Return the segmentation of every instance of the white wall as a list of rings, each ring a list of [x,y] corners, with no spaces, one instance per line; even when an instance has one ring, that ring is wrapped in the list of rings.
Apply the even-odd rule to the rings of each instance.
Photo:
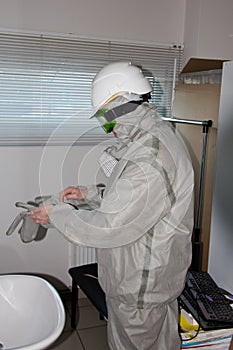
[[[0,26],[6,28],[12,28],[24,30],[29,30],[60,33],[71,33],[76,35],[117,39],[169,43],[181,43],[183,40],[183,30],[185,7],[185,0],[119,0],[117,1],[111,0],[41,0],[1,0],[0,5]]]
[[[1,237],[0,248],[0,273],[21,272],[33,272],[51,275],[68,285],[70,284],[67,272],[71,262],[71,244],[66,241],[56,230],[49,230],[46,236],[42,241],[27,243],[23,243],[16,230],[11,236],[6,236],[5,233],[12,221],[21,210],[15,207],[15,202],[20,201],[28,201],[38,195],[56,193],[70,184],[82,184],[86,185],[102,181],[103,176],[97,172],[98,166],[97,161],[102,151],[102,147],[88,147],[51,147],[47,148],[39,147],[4,147],[0,148],[0,158],[1,172],[0,191],[1,195],[0,232]]]
[[[230,60],[233,59],[233,0],[187,0],[186,3],[185,24],[184,29],[184,43],[185,47],[183,60],[185,65],[188,62],[189,58],[201,58]]]

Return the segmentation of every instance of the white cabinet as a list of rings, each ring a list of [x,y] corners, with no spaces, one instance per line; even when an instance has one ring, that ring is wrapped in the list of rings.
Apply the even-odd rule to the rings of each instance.
[[[232,251],[233,247],[233,61],[224,63],[220,101],[220,106],[218,123],[217,146],[215,173],[215,182],[213,198],[212,218],[211,225],[210,245],[209,254],[209,272],[215,280],[219,286],[233,292],[233,274],[232,270],[233,262],[233,255]]]
[[[233,0],[186,0],[186,8],[184,32],[184,55],[183,66],[186,65],[190,58],[199,58],[231,60],[233,59]]]

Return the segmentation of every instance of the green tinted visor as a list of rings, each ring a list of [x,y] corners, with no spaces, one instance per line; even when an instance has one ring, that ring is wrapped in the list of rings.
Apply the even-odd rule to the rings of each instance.
[[[103,108],[99,110],[98,110],[95,116],[105,132],[107,133],[111,133],[116,125],[116,121],[114,120],[108,120],[105,115],[106,112],[108,112],[108,110],[107,108]]]

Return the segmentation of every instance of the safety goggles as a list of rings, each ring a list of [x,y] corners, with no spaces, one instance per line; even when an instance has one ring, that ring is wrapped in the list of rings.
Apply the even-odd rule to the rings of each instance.
[[[108,134],[109,133],[111,133],[116,125],[116,123],[115,119],[108,118],[108,116],[107,112],[109,111],[108,108],[104,108],[104,107],[97,111],[97,114],[96,112],[95,116],[105,132]]]

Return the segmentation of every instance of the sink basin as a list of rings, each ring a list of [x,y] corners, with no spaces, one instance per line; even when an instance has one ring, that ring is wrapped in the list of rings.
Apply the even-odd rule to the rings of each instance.
[[[65,313],[63,305],[59,295],[52,285],[42,278],[30,275],[7,275],[0,275],[0,350],[40,350],[48,348],[59,336],[63,329],[65,321]]]

